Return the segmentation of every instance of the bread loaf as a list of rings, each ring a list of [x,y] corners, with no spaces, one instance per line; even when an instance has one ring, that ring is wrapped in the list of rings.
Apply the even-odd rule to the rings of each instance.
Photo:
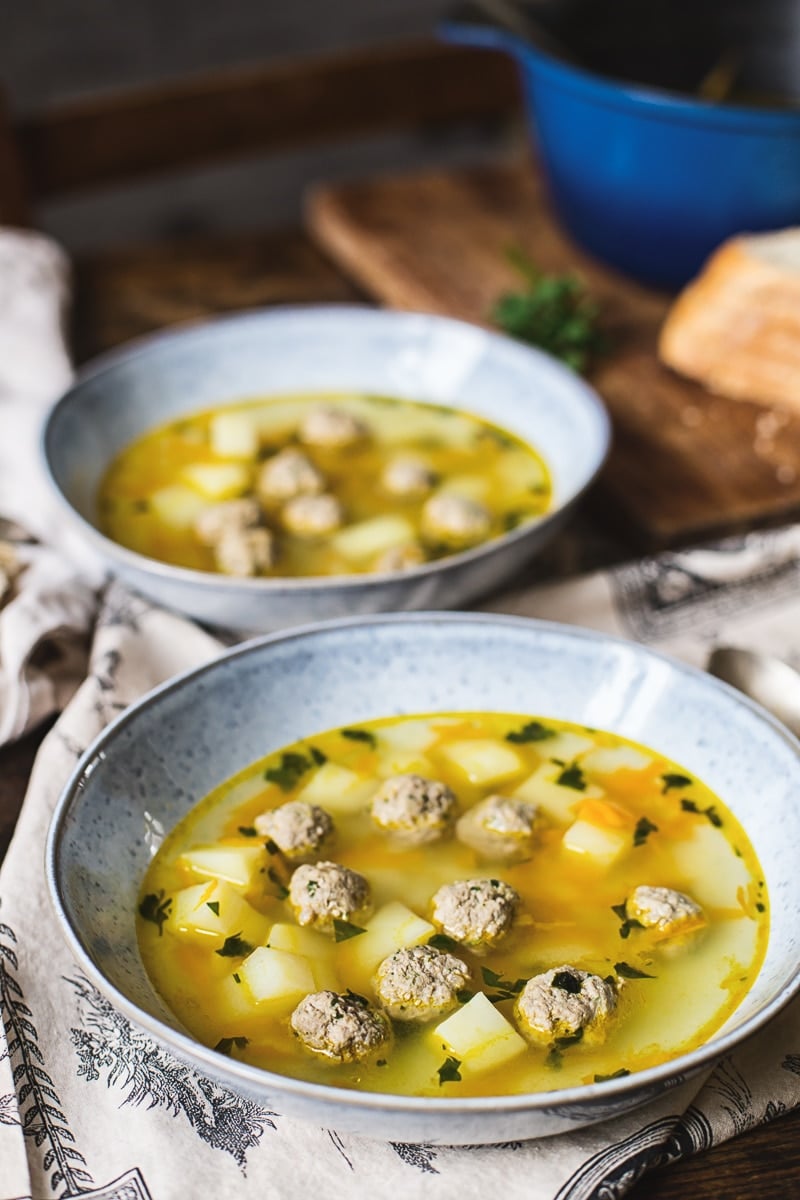
[[[733,398],[786,407],[800,414],[800,227],[772,233],[741,236],[726,242],[714,253],[699,276],[682,291],[669,313],[660,334],[659,353],[663,363],[703,384],[710,390]]]

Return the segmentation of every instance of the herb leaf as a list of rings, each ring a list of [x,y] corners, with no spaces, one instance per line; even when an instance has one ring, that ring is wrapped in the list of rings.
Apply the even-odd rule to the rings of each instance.
[[[565,991],[570,994],[580,994],[582,987],[581,980],[569,971],[559,971],[553,977],[551,981],[551,986]]]
[[[630,1071],[626,1068],[621,1068],[610,1074],[594,1074],[594,1082],[599,1083],[605,1082],[630,1075]]]
[[[364,928],[342,919],[334,918],[333,922],[334,934],[334,939],[337,943],[360,935],[366,932]]]
[[[642,928],[642,923],[634,918],[629,918],[627,914],[626,901],[620,904],[611,906],[611,910],[620,918],[621,922],[619,930],[619,936],[623,939],[628,939],[632,928]]]
[[[138,909],[140,916],[144,919],[152,922],[158,926],[159,937],[163,935],[163,926],[169,915],[172,904],[172,897],[166,897],[163,890],[156,893],[145,895],[139,905]]]
[[[560,1069],[562,1062],[562,1052],[565,1049],[582,1041],[583,1035],[583,1030],[579,1029],[573,1034],[556,1038],[553,1045],[550,1050],[545,1061],[545,1065],[555,1069]]]
[[[716,809],[716,807],[713,803],[704,809],[699,808],[695,801],[687,798],[681,798],[681,808],[685,811],[705,816],[713,826],[719,828],[723,825],[723,821]]]
[[[667,773],[660,776],[663,783],[662,791],[662,795],[666,795],[671,789],[682,789],[692,785],[693,781],[690,777],[682,774],[672,773]]]
[[[249,1038],[242,1036],[235,1036],[220,1039],[220,1041],[214,1046],[214,1050],[223,1054],[230,1055],[234,1047],[242,1049],[249,1043]]]
[[[285,792],[291,791],[299,781],[302,776],[310,767],[310,761],[305,756],[291,751],[283,753],[278,766],[267,768],[263,777],[269,782],[275,783]]]
[[[314,746],[310,747],[310,753],[313,761],[317,766],[321,766],[328,761],[327,756],[321,750]]]
[[[239,957],[247,955],[252,952],[254,948],[251,944],[242,938],[241,932],[227,937],[222,947],[216,950],[216,954],[223,957]]]
[[[617,974],[623,978],[630,979],[649,979],[656,978],[656,976],[649,974],[638,969],[623,961],[614,964],[614,968]]]
[[[437,1071],[440,1086],[447,1082],[460,1081],[462,1077],[459,1069],[462,1061],[452,1056],[448,1056]]]
[[[376,744],[376,736],[371,732],[363,729],[347,728],[340,730],[341,736],[350,740],[365,743],[374,748]]]
[[[524,989],[527,979],[521,978],[513,981],[504,979],[502,975],[485,966],[481,966],[481,971],[484,982],[487,986],[498,989],[496,994],[487,997],[494,1002],[510,999],[518,995]]]
[[[570,788],[579,791],[586,791],[587,783],[582,770],[580,766],[576,761],[563,768],[559,775],[555,778],[555,783],[561,786]]]
[[[646,816],[642,816],[637,823],[633,837],[633,845],[636,847],[644,844],[651,833],[658,832],[658,826],[649,820]]]
[[[467,988],[456,991],[456,998],[459,1004],[466,1004],[475,996],[475,992]]]
[[[522,744],[541,741],[556,736],[554,731],[535,719],[523,725],[519,730],[509,732],[505,735],[507,741],[517,744]]]
[[[447,951],[453,951],[462,949],[458,943],[447,935],[443,933],[434,933],[428,940],[427,944],[432,947]]]
[[[239,834],[249,838],[257,836],[257,831],[254,826],[239,826],[238,829]]]
[[[206,902],[206,906],[215,914],[213,915],[219,916],[219,910],[220,906],[219,901],[213,901],[211,902]]]
[[[595,328],[599,309],[588,297],[581,279],[573,275],[544,275],[524,253],[515,248],[509,251],[508,258],[525,283],[522,290],[502,294],[489,313],[491,319],[508,334],[522,341],[538,346],[561,359],[579,373],[585,370],[592,356],[605,348],[605,340]]]
[[[274,867],[269,867],[267,871],[267,875],[270,880],[275,886],[277,894],[279,899],[285,899],[289,894],[289,890]]]

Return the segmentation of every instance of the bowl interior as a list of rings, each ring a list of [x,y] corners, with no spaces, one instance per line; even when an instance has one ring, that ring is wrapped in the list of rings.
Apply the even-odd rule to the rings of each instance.
[[[111,458],[145,430],[186,413],[250,397],[314,391],[343,392],[354,391],[411,398],[464,409],[502,425],[539,449],[552,471],[555,509],[569,503],[594,475],[605,455],[609,424],[598,398],[572,372],[546,356],[474,326],[444,318],[377,311],[344,305],[326,308],[269,310],[223,319],[157,336],[103,360],[71,389],[54,409],[45,428],[44,447],[47,466],[60,492],[86,521],[97,526],[96,495],[101,478]]]
[[[779,1001],[794,984],[800,961],[800,877],[795,866],[800,838],[800,745],[777,723],[717,680],[630,644],[583,631],[512,618],[422,614],[324,626],[254,642],[161,689],[129,711],[101,737],[79,767],[64,795],[50,836],[49,880],[74,949],[103,986],[119,993],[143,1014],[179,1028],[152,990],[138,955],[134,918],[138,887],[159,838],[215,785],[273,749],[326,728],[391,714],[478,709],[549,715],[615,731],[661,751],[710,785],[745,826],[760,859],[771,898],[772,923],[766,960],[757,981],[725,1029],[735,1031]]]

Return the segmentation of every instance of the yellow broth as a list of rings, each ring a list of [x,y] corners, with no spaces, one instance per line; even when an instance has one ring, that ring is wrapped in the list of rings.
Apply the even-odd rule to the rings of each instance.
[[[423,535],[419,524],[426,496],[396,497],[380,484],[387,464],[398,456],[413,455],[433,471],[437,481],[433,492],[459,495],[483,505],[490,517],[488,532],[478,540],[494,538],[544,514],[550,508],[552,489],[548,470],[539,453],[514,435],[472,414],[410,400],[364,395],[315,394],[252,400],[183,417],[148,432],[126,447],[111,463],[98,490],[99,526],[108,537],[131,550],[176,566],[205,571],[217,571],[213,550],[198,539],[193,525],[201,512],[213,504],[252,494],[259,466],[273,455],[289,447],[300,448],[326,478],[326,489],[342,503],[345,530],[379,516],[398,516],[410,524],[410,537],[424,562],[437,559],[464,547]],[[265,576],[322,576],[363,573],[379,569],[379,553],[342,553],[334,535],[299,536],[282,529],[278,510],[268,508],[263,515],[277,542],[276,562],[258,573]],[[352,447],[330,448],[297,444],[297,426],[309,409],[324,406],[354,414],[369,427],[369,437]],[[238,415],[255,429],[249,453],[220,453],[214,442],[215,419],[222,413]],[[209,465],[233,467],[230,480],[212,495],[197,486],[193,471]]]
[[[189,1031],[204,1043],[260,1067],[308,1080],[369,1091],[432,1096],[495,1095],[553,1090],[641,1070],[702,1045],[738,1006],[761,966],[768,935],[767,895],[759,865],[742,827],[709,788],[657,753],[611,734],[544,718],[472,713],[374,720],[353,731],[328,731],[253,764],[205,798],[166,838],[143,881],[138,929],[142,956],[154,985]],[[268,945],[271,928],[295,922],[288,900],[281,898],[289,872],[273,846],[252,835],[255,816],[299,796],[311,784],[314,797],[336,821],[335,844],[319,855],[361,872],[369,880],[375,910],[395,900],[429,920],[432,894],[445,882],[492,877],[509,882],[521,896],[521,908],[509,935],[481,957],[459,946],[450,949],[472,968],[471,991],[483,990],[513,1026],[513,997],[500,998],[495,978],[519,982],[564,963],[616,979],[619,1000],[603,1045],[532,1046],[496,1069],[472,1071],[464,1058],[459,1079],[440,1082],[439,1070],[452,1052],[434,1032],[443,1018],[418,1025],[395,1023],[393,1045],[378,1062],[341,1064],[311,1054],[289,1029],[290,1006],[258,1005],[236,978],[252,945]],[[463,812],[491,793],[522,797],[540,805],[535,846],[528,860],[511,865],[486,860],[454,837],[405,848],[377,829],[369,815],[370,798],[381,778],[410,771],[448,783]],[[262,855],[252,886],[239,888],[255,912],[228,932],[251,939],[235,956],[218,953],[224,937],[189,940],[175,924],[181,891],[209,878],[179,858],[213,843]],[[618,907],[641,884],[673,888],[690,896],[704,908],[705,926],[685,938],[657,940],[649,929],[623,926]],[[376,999],[369,972],[358,960],[359,933],[340,941],[313,933],[328,963],[325,986]],[[581,815],[623,834],[618,858],[609,864],[565,848],[563,838]],[[319,799],[332,765],[354,773],[331,782],[329,799]],[[470,765],[479,742],[483,766]]]

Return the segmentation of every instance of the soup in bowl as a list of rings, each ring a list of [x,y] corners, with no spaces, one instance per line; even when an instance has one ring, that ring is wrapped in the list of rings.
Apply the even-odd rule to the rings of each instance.
[[[534,350],[467,323],[434,316],[342,307],[274,309],[223,318],[148,338],[91,365],[50,412],[44,432],[44,456],[60,515],[59,536],[67,551],[98,554],[107,568],[153,600],[211,624],[253,634],[319,619],[379,611],[458,606],[512,579],[555,535],[603,463],[609,444],[609,420],[597,395],[568,368]]]
[[[252,643],[158,690],[127,713],[92,746],[62,797],[49,840],[48,873],[66,934],[86,973],[140,1026],[204,1073],[281,1111],[365,1135],[456,1144],[548,1135],[624,1112],[713,1063],[777,1012],[798,988],[794,850],[800,829],[794,798],[800,772],[797,743],[779,724],[723,684],[635,645],[583,631],[510,618],[420,614],[337,623]]]

